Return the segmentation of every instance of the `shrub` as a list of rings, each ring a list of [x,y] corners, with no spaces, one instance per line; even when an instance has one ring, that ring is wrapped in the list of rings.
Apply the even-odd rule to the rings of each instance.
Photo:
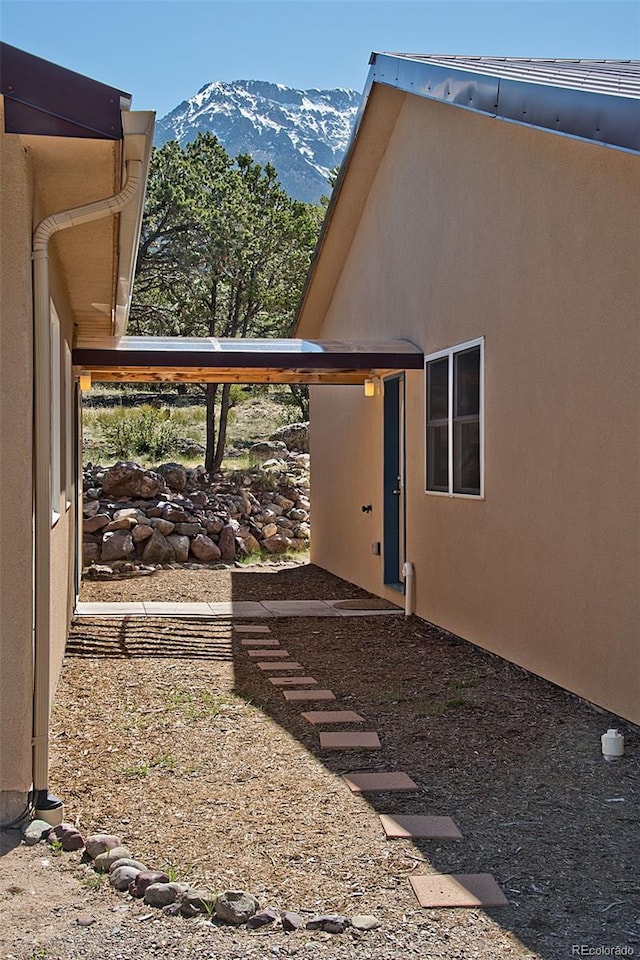
[[[100,412],[96,417],[96,422],[104,444],[110,454],[120,459],[145,458],[150,461],[158,461],[167,456],[178,438],[178,432],[168,410],[157,409],[147,404],[137,408],[128,408],[120,407]]]

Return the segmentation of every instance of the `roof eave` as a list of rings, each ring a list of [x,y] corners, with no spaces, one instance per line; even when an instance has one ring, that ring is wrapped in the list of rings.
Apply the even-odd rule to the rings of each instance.
[[[137,160],[142,162],[142,182],[134,200],[123,209],[120,215],[119,230],[119,246],[115,301],[113,313],[112,334],[116,340],[123,336],[125,332],[130,310],[144,209],[146,188],[153,142],[155,113],[148,111],[122,111],[123,141],[123,162]]]
[[[0,93],[5,97],[5,132],[31,135],[116,140],[122,139],[121,111],[130,107],[132,95],[57,65],[2,42],[0,46]]]

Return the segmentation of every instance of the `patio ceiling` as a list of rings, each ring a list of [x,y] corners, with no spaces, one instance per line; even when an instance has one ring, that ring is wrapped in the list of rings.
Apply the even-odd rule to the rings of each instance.
[[[158,337],[122,337],[113,348],[77,346],[73,352],[73,364],[80,372],[91,373],[93,381],[140,382],[194,382],[344,384],[362,384],[364,380],[393,371],[423,368],[423,350],[407,340],[380,342],[324,341],[293,339],[237,339]]]

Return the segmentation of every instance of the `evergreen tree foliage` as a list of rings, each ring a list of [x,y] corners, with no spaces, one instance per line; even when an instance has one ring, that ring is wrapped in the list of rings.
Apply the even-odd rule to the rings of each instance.
[[[296,309],[320,227],[322,208],[291,199],[279,184],[273,165],[260,166],[245,154],[231,159],[214,135],[206,132],[184,147],[170,140],[152,156],[131,316],[130,329],[136,334],[175,336],[248,337],[286,337],[291,331]],[[223,456],[230,399],[230,384],[207,384],[207,470],[218,471]]]

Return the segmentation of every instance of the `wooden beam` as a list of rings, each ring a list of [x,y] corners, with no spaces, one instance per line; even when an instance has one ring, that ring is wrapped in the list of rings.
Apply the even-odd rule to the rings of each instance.
[[[82,367],[82,372],[90,372],[93,382],[147,382],[204,383],[208,382],[249,384],[253,383],[282,384],[292,383],[309,384],[332,384],[355,385],[362,384],[364,380],[383,375],[387,371],[369,370],[311,370],[252,368],[229,368],[208,366],[182,368],[168,367]]]

